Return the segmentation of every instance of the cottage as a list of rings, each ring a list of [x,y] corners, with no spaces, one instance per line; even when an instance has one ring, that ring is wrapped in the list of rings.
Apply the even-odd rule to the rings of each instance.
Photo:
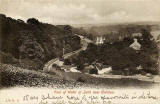
[[[141,46],[141,44],[136,40],[138,39],[134,38],[134,42],[128,47],[135,49],[133,50],[140,50]]]
[[[110,73],[112,71],[112,67],[107,67],[109,68],[102,68],[102,70],[98,70],[98,74],[103,74]]]
[[[99,37],[97,37],[96,40],[96,44],[103,44],[105,40],[105,38],[101,36]]]

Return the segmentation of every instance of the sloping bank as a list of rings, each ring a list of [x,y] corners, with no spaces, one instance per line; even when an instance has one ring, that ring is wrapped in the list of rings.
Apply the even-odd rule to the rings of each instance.
[[[19,66],[24,68],[38,70],[42,70],[43,65],[50,60],[63,54],[63,49],[65,50],[64,53],[66,53],[71,52],[80,48],[80,39],[79,37],[72,34],[72,27],[68,25],[63,25],[55,26],[50,24],[39,22],[36,18],[32,18],[28,19],[25,23],[24,21],[19,19],[17,20],[10,17],[6,17],[5,15],[1,14],[0,15],[0,27],[1,25],[0,32],[0,51],[1,51],[0,55],[0,59],[2,63],[13,64],[11,65]],[[14,63],[12,59],[16,59],[14,61]]]
[[[42,87],[61,88],[83,88],[117,88],[121,87],[134,88],[149,88],[155,85],[159,85],[159,83],[155,83],[150,81],[145,81],[139,80],[132,78],[120,78],[122,79],[114,78],[99,78],[93,77],[89,75],[82,74],[76,73],[69,73],[71,76],[71,74],[77,77],[78,76],[80,76],[86,79],[85,82],[79,82],[63,80],[64,79],[57,77],[59,76],[43,73],[44,72],[39,72],[32,70],[23,69],[19,67],[15,67],[11,65],[4,64],[0,64],[1,76],[1,88],[12,87],[16,86],[19,87],[21,86],[26,87]]]

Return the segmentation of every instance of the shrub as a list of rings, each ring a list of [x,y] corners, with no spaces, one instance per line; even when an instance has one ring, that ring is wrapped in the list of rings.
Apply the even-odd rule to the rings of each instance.
[[[89,74],[98,74],[98,70],[94,68],[90,70],[89,69]]]
[[[69,59],[65,59],[64,61],[64,65],[71,65],[71,61]]]
[[[38,25],[39,23],[39,21],[38,20],[34,18],[31,18],[27,20],[28,25],[29,24],[33,24]]]

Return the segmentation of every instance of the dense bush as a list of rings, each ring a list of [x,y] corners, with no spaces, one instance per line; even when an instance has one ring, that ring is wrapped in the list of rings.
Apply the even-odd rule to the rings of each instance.
[[[71,61],[69,59],[65,59],[64,61],[64,65],[71,65]]]
[[[98,74],[98,70],[94,68],[94,69],[89,70],[89,74]]]

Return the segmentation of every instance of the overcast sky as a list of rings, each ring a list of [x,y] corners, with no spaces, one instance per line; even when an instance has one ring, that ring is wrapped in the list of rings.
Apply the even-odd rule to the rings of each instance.
[[[160,0],[0,0],[0,13],[6,14],[6,16],[10,16],[13,18],[27,20],[27,19],[32,17],[36,18],[40,21],[48,23],[57,24],[86,24],[107,23],[120,23],[127,22],[148,21],[160,21]]]

